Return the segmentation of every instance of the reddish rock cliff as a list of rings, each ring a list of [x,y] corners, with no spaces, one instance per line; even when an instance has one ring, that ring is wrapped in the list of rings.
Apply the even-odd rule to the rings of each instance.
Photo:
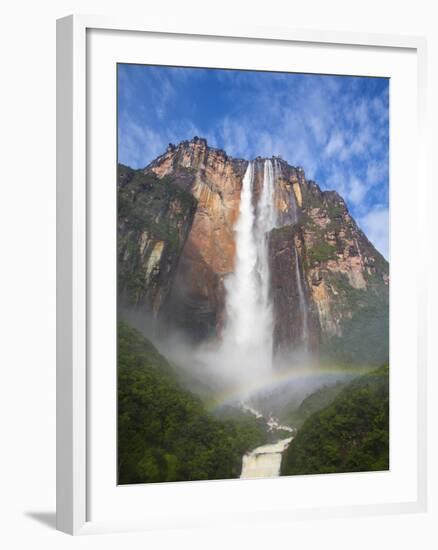
[[[235,244],[233,228],[238,215],[241,185],[247,162],[233,159],[220,150],[208,147],[204,139],[196,138],[192,141],[180,143],[177,147],[170,146],[165,154],[157,159],[145,169],[145,173],[153,173],[160,177],[171,176],[176,184],[196,198],[197,207],[192,226],[180,258],[178,269],[172,291],[168,301],[165,314],[168,320],[180,327],[184,327],[194,339],[202,339],[220,332],[223,320],[224,302],[224,277],[233,270]]]

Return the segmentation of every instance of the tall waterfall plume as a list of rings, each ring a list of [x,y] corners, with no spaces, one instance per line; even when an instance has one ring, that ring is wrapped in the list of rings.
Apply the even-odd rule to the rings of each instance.
[[[201,361],[213,368],[216,374],[220,374],[226,385],[231,385],[236,392],[242,396],[251,390],[252,385],[258,386],[272,379],[273,369],[274,314],[271,293],[271,279],[269,253],[269,238],[271,230],[281,225],[276,200],[278,178],[281,177],[281,168],[278,162],[268,159],[263,162],[263,176],[261,188],[258,194],[255,193],[256,170],[261,166],[255,161],[249,162],[242,181],[238,218],[234,227],[236,252],[233,272],[229,274],[225,280],[225,320],[219,349],[202,351]],[[302,350],[308,351],[309,336],[307,302],[299,254],[295,248],[295,275],[298,295],[297,312],[299,316],[302,329],[300,337]],[[298,223],[298,212],[295,207],[288,223]]]
[[[222,348],[230,359],[230,366],[240,372],[243,379],[262,378],[271,374],[273,346],[273,312],[270,294],[270,277],[268,245],[269,232],[276,226],[275,185],[274,167],[271,160],[265,160],[263,183],[256,209],[254,205],[254,163],[250,161],[243,179],[238,219],[235,226],[236,246],[235,269],[225,282],[226,290],[226,324],[224,330]]]
[[[259,200],[257,207],[257,215],[255,232],[257,248],[257,269],[259,277],[260,289],[260,299],[264,308],[268,313],[270,320],[270,324],[266,328],[270,328],[272,333],[272,305],[270,295],[269,242],[268,244],[269,233],[277,224],[277,208],[275,204],[275,174],[272,161],[267,159],[264,163],[264,170],[263,185]]]

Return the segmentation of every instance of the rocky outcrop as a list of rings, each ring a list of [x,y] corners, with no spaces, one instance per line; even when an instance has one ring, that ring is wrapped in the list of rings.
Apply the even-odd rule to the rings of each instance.
[[[134,309],[152,316],[157,317],[167,299],[173,284],[180,256],[193,222],[197,202],[192,195],[184,191],[170,181],[119,165],[118,214],[118,295],[120,307]]]
[[[352,318],[357,311],[372,301],[381,300],[386,303],[389,289],[388,263],[368,240],[352,218],[343,199],[335,192],[330,191],[324,192],[313,182],[308,182],[303,188],[303,203],[301,223],[305,252],[306,274],[313,301],[317,307],[322,339],[327,340],[333,336],[341,336],[346,321]]]

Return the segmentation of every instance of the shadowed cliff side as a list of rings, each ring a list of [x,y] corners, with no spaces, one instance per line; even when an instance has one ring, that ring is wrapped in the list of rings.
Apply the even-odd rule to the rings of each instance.
[[[157,317],[171,290],[180,256],[191,227],[196,207],[196,199],[169,179],[158,179],[154,174],[147,174],[119,165],[118,172],[119,181],[118,196],[118,294],[120,307],[134,309],[141,313]]]

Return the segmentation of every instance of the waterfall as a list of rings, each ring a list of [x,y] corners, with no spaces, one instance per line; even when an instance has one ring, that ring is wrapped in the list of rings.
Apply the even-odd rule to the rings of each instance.
[[[276,227],[277,219],[277,210],[274,199],[275,193],[275,173],[272,161],[268,159],[264,163],[264,171],[263,184],[258,205],[257,227],[260,237],[266,236],[266,233]]]
[[[263,377],[270,374],[272,366],[273,334],[273,313],[270,295],[270,280],[268,240],[269,232],[276,225],[276,209],[274,201],[275,182],[272,161],[266,160],[264,164],[263,185],[256,210],[254,206],[253,196],[254,188],[254,163],[250,161],[243,179],[238,219],[235,225],[236,251],[234,272],[225,280],[226,296],[226,322],[224,330],[222,347],[231,363],[245,377]]]
[[[225,336],[225,341],[232,341],[237,348],[248,348],[253,342],[253,329],[252,325],[257,315],[259,302],[258,289],[258,284],[256,276],[257,254],[257,247],[254,233],[255,215],[252,198],[254,174],[254,166],[250,161],[243,179],[238,219],[235,225],[236,245],[236,252],[234,273],[229,276],[225,284],[227,293],[226,308],[227,322]]]
[[[271,293],[271,282],[269,248],[269,236],[272,229],[278,226],[281,221],[276,203],[277,195],[277,180],[281,175],[281,169],[277,161],[268,159],[263,162],[263,179],[257,202],[255,198],[255,171],[261,165],[254,162],[249,162],[242,182],[238,216],[234,227],[236,252],[235,256],[234,271],[227,276],[224,282],[226,296],[225,301],[225,319],[220,346],[215,353],[208,355],[207,362],[224,377],[224,381],[245,391],[252,383],[265,382],[272,376],[274,314]],[[295,260],[299,307],[302,329],[301,339],[303,346],[307,350],[309,337],[307,303],[297,250],[295,248]],[[292,210],[293,222],[290,217],[288,223],[296,223],[298,217],[296,208]],[[295,207],[294,196],[290,203]]]
[[[277,209],[275,203],[275,178],[273,165],[271,160],[265,160],[264,165],[264,171],[263,184],[257,208],[256,233],[257,253],[257,269],[259,277],[261,294],[260,299],[265,309],[270,311],[269,315],[271,319],[271,329],[272,327],[272,306],[270,298],[270,279],[269,256],[269,232],[276,226],[277,220]]]
[[[299,264],[299,258],[297,250],[296,245],[294,245],[295,257],[295,267],[300,311],[301,313],[301,319],[302,323],[301,340],[305,351],[308,351],[309,337],[308,317],[307,302],[304,292],[303,287],[302,275]]]

